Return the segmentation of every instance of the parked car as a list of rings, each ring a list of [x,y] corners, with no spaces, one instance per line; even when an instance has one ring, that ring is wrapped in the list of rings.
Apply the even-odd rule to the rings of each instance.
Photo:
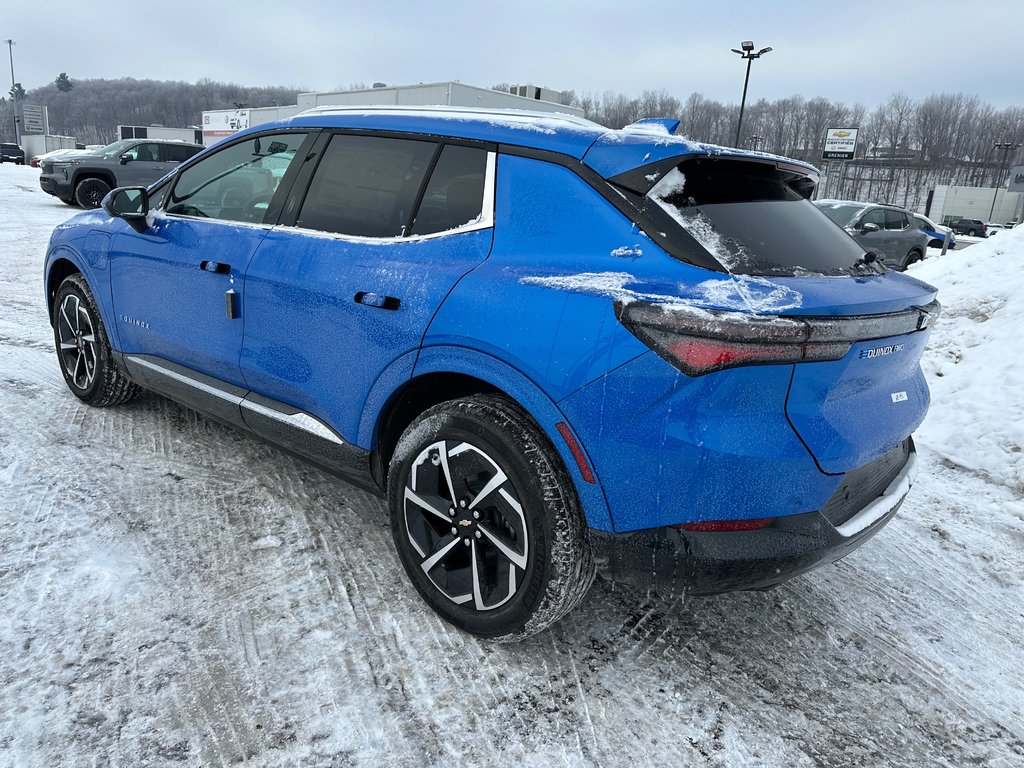
[[[89,154],[93,154],[90,151],[70,148],[63,148],[50,151],[40,155],[32,157],[30,163],[32,167],[41,167],[42,163],[49,161],[55,161],[59,158],[66,158]]]
[[[922,214],[913,213],[912,215],[915,226],[929,237],[928,246],[936,248],[942,248],[947,238],[950,239],[946,250],[953,250],[956,246],[956,240],[955,235],[950,228],[937,224],[927,217]]]
[[[1009,227],[997,223],[987,222],[985,223],[986,231],[986,237],[990,237],[1002,231],[1009,229]]]
[[[580,603],[594,576],[596,555],[606,570],[683,587],[693,594],[768,588],[851,552],[890,521],[911,487],[916,459],[911,434],[924,418],[930,395],[918,361],[939,308],[933,286],[885,269],[808,201],[817,180],[816,169],[795,160],[689,142],[674,135],[678,120],[654,120],[615,131],[578,118],[526,112],[364,107],[324,109],[242,131],[193,158],[157,184],[115,189],[101,211],[84,212],[54,230],[47,251],[44,288],[61,371],[72,394],[92,406],[113,406],[150,389],[285,447],[387,499],[394,545],[414,588],[446,621],[483,637],[520,638],[545,628]]]
[[[204,148],[200,145],[168,140],[129,139],[115,142],[96,151],[73,155],[63,154],[41,161],[40,187],[48,193],[57,197],[67,204],[90,208],[98,207],[104,196],[114,187],[126,185],[149,185]]]
[[[975,237],[987,237],[987,225],[979,219],[975,219],[958,217],[950,218],[949,226],[955,233]]]
[[[814,205],[836,224],[845,229],[864,249],[875,254],[886,266],[903,271],[911,264],[924,259],[930,236],[922,232],[914,222],[913,214],[898,206],[841,200],[826,200],[815,201]]]
[[[19,145],[12,143],[0,143],[0,163],[11,162],[22,166],[25,162],[25,155],[24,151]]]

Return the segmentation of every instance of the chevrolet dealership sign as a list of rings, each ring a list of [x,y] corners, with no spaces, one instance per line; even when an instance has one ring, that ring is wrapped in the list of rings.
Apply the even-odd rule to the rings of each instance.
[[[829,160],[848,160],[853,159],[855,154],[858,129],[827,129],[822,159]]]

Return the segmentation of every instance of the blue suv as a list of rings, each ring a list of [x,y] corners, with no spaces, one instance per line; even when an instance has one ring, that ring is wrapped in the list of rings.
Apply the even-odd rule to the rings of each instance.
[[[124,403],[145,387],[280,445],[387,499],[395,547],[414,587],[444,619],[470,632],[490,638],[520,638],[549,626],[582,601],[599,563],[617,576],[654,576],[698,594],[768,588],[854,549],[893,517],[912,482],[915,459],[912,437],[930,402],[919,360],[938,308],[934,287],[888,270],[808,201],[818,177],[814,168],[788,159],[690,142],[674,135],[678,122],[651,118],[614,132],[582,119],[530,113],[378,107],[319,110],[250,129],[199,154],[153,186],[121,188],[53,232],[45,262],[45,291],[61,370],[73,395],[96,407]]]

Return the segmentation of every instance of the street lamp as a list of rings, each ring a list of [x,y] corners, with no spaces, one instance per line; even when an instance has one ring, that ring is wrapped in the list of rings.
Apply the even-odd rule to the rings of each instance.
[[[14,110],[15,136],[15,143],[20,145],[19,124],[17,105],[18,100],[17,96],[13,60],[13,46],[16,43],[11,39],[7,39],[2,42],[9,46],[10,65],[12,82],[12,87],[11,92]]]
[[[754,43],[751,41],[742,41],[741,46],[742,50],[735,49],[731,49],[734,53],[739,54],[742,58],[747,60],[746,73],[739,117],[735,141],[735,146],[739,147],[740,135],[751,66],[752,61],[773,50],[771,47],[765,47],[754,53]]]
[[[1020,148],[1022,144],[1011,142],[997,142],[992,145],[994,150],[1003,149],[1003,159],[999,166],[994,186],[1001,186],[1003,171],[1007,163],[1009,152]]]
[[[1002,161],[998,167],[997,175],[995,180],[992,204],[990,208],[989,220],[992,220],[997,197],[1002,178],[1003,170],[1008,157],[1009,151],[1019,149],[1022,144],[1013,142],[996,142],[992,145],[994,150],[1003,149],[1003,157]]]

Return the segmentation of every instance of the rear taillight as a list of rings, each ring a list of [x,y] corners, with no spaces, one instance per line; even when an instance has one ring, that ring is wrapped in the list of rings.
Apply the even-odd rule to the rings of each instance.
[[[738,366],[836,360],[841,359],[855,342],[897,336],[921,330],[931,325],[938,316],[940,309],[938,302],[897,313],[832,317],[760,315],[700,309],[693,306],[620,301],[616,303],[616,312],[619,319],[633,334],[676,367],[692,377]]]

